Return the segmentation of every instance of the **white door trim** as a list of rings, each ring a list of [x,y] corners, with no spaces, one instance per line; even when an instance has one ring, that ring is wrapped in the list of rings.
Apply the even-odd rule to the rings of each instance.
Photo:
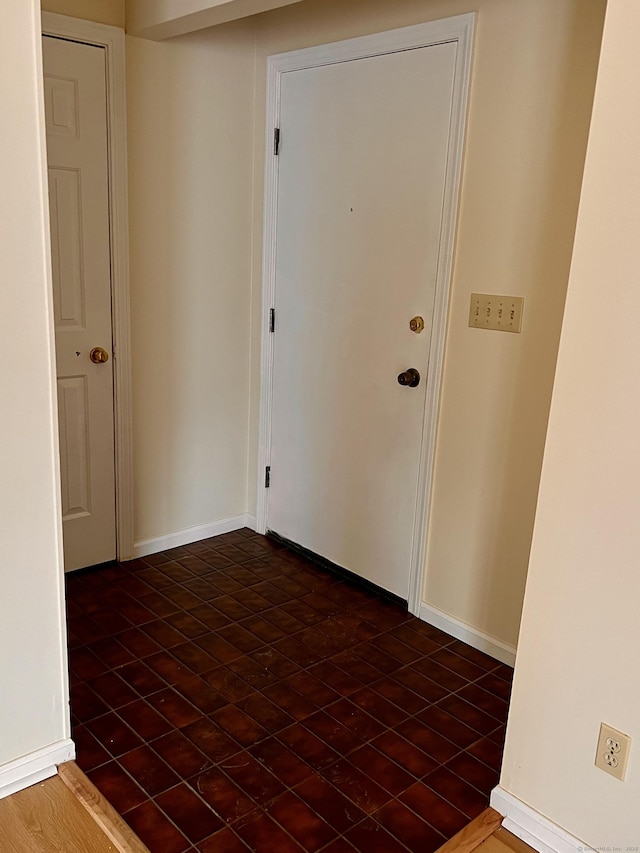
[[[275,291],[278,167],[278,157],[273,156],[274,128],[279,127],[281,78],[287,72],[449,42],[457,42],[453,102],[438,266],[423,431],[419,464],[418,487],[412,544],[408,602],[410,612],[419,616],[422,597],[428,521],[440,391],[450,291],[470,75],[475,12],[441,20],[269,57],[267,63],[267,93],[265,139],[265,195],[263,247],[260,425],[259,433],[256,522],[258,532],[266,533],[268,491],[265,487],[265,469],[270,463],[272,420],[272,393],[274,364],[273,337],[269,332],[269,313],[274,304]]]
[[[125,63],[125,42],[124,31],[118,28],[47,12],[42,12],[42,34],[103,47],[106,55],[109,195],[112,313],[114,356],[114,405],[117,556],[119,560],[133,559],[134,553],[133,502],[131,356],[128,221]]]

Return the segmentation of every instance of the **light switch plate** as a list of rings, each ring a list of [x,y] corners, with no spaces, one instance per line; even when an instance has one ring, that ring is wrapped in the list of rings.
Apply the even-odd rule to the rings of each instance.
[[[469,327],[519,333],[521,330],[524,301],[523,297],[505,296],[473,293],[471,295],[469,321]]]

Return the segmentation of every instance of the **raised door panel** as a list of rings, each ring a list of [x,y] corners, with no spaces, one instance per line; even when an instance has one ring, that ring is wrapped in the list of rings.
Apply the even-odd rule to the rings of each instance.
[[[46,127],[47,125],[47,134],[77,138],[78,134],[79,116],[78,83],[77,79],[68,79],[47,75],[44,82]]]
[[[58,379],[58,404],[63,520],[67,521],[89,515],[91,511],[90,486],[90,453],[87,383],[86,376]]]
[[[81,208],[82,202],[79,170],[49,168],[49,196],[54,307],[54,314],[56,331],[84,329],[86,324],[85,311],[85,297],[82,259],[84,254],[82,245]]]

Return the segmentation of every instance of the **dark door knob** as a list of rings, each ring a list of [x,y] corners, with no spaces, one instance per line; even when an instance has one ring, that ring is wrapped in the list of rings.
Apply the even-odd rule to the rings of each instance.
[[[409,369],[399,374],[397,380],[400,385],[411,387],[415,387],[419,385],[421,376],[416,368],[410,368]]]

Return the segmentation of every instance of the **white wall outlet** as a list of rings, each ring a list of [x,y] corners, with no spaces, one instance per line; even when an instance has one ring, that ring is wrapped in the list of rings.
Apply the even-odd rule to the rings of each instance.
[[[523,297],[516,297],[471,293],[469,321],[469,327],[519,333],[521,330],[524,301]]]
[[[631,744],[631,737],[602,722],[600,730],[595,761],[596,766],[623,782]]]

